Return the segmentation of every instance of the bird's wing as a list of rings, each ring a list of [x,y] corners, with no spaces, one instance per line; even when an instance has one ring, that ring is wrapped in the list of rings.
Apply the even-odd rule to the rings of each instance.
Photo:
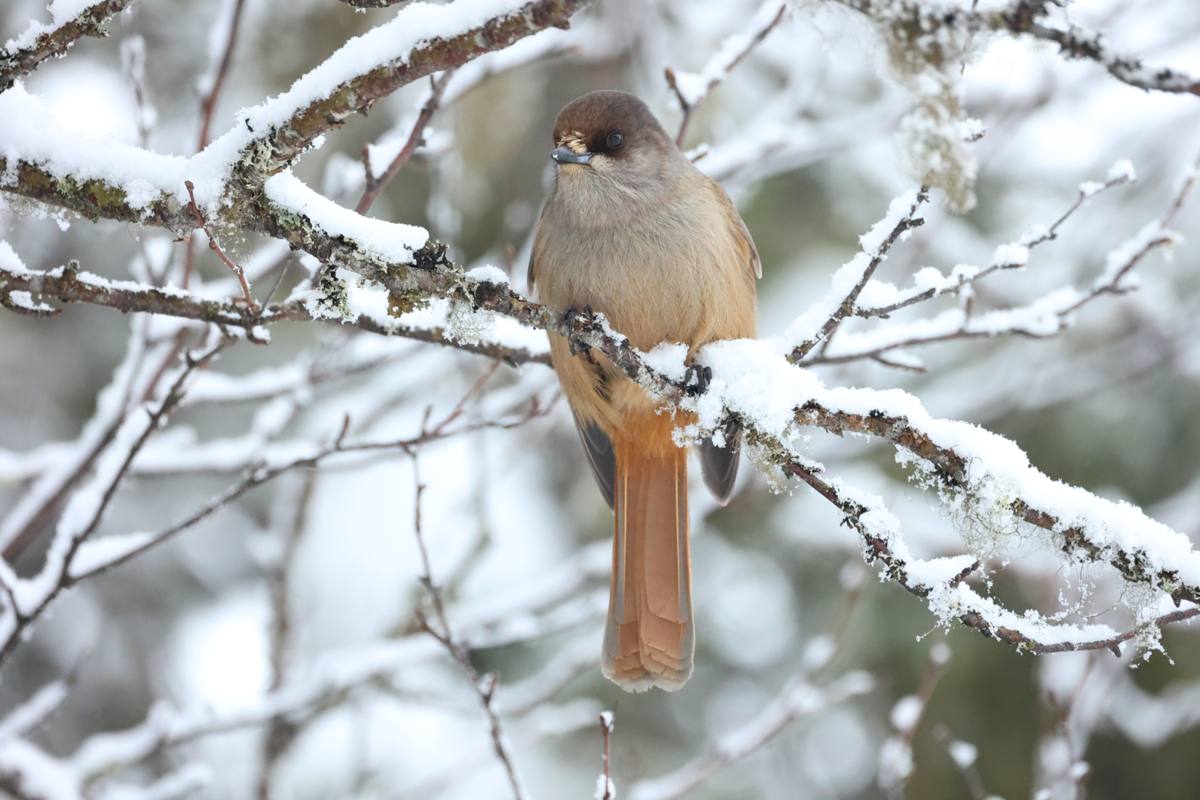
[[[737,209],[723,188],[715,180],[709,179],[708,183],[711,189],[723,204],[728,212],[727,217],[730,221],[733,228],[732,232],[743,262],[753,273],[756,278],[762,278],[762,264],[756,247],[749,231]]]
[[[540,211],[534,238],[533,244],[531,248],[527,274],[527,293],[532,296],[534,291],[535,285],[537,264],[539,260],[539,255],[542,248],[542,224],[548,203]]]

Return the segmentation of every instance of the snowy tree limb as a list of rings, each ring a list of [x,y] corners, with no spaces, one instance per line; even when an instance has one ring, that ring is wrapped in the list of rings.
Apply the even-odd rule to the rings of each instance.
[[[90,304],[114,309],[123,313],[144,313],[214,324],[220,327],[242,329],[251,341],[263,341],[254,329],[282,322],[310,322],[355,327],[368,332],[451,346],[513,364],[549,362],[545,351],[505,344],[501,341],[457,341],[444,327],[409,325],[401,319],[383,319],[365,314],[347,319],[314,314],[303,301],[294,301],[269,305],[255,312],[239,301],[213,299],[175,288],[160,288],[123,281],[112,281],[78,270],[78,265],[70,264],[50,271],[25,270],[18,272],[0,267],[0,297],[15,291],[27,292],[43,301]]]
[[[909,26],[915,34],[930,34],[942,28],[962,30],[967,33],[996,32],[1027,36],[1057,44],[1066,57],[1091,60],[1103,66],[1115,79],[1137,88],[1161,92],[1200,95],[1200,79],[1172,68],[1147,66],[1139,57],[1115,53],[1105,43],[1102,35],[1071,24],[1061,28],[1045,20],[1054,4],[1049,0],[1016,0],[1006,7],[996,10],[989,9],[932,7],[913,0],[834,0],[884,24]]]
[[[298,107],[286,110],[286,117],[279,119],[280,110],[267,109],[265,115],[266,131],[257,132],[253,118],[245,121],[255,138],[241,148],[241,154],[233,168],[232,182],[246,189],[260,185],[264,179],[283,170],[319,136],[354,114],[366,112],[378,101],[403,86],[428,75],[456,68],[480,55],[503,48],[524,37],[549,27],[567,27],[569,18],[590,0],[532,0],[474,24],[468,21],[476,3],[471,0],[428,12],[428,8],[406,8],[392,22],[371,32],[384,35],[406,31],[407,12],[418,10],[425,16],[438,15],[439,23],[456,32],[448,36],[404,34],[402,40],[414,40],[411,49],[380,58],[383,62],[364,73],[354,74],[354,69],[333,87],[321,86],[318,98],[303,103],[308,90],[297,91]],[[337,80],[341,66],[330,59],[329,76],[321,75],[320,79]],[[357,39],[346,46],[365,47]],[[397,49],[391,44],[383,53]],[[284,95],[285,104],[294,100]],[[384,37],[377,36],[372,45]]]
[[[101,0],[85,7],[76,15],[62,20],[56,19],[50,24],[33,22],[26,31],[8,43],[0,53],[0,92],[9,89],[17,79],[33,71],[45,60],[63,55],[83,36],[106,36],[104,26],[114,16],[129,6],[133,0]]]

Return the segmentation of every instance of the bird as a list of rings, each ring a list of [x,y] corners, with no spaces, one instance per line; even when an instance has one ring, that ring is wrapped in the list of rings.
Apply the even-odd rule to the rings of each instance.
[[[604,90],[587,93],[564,106],[555,120],[553,138],[554,183],[537,224],[529,264],[529,284],[541,302],[567,314],[600,314],[635,347],[647,352],[662,342],[685,343],[691,365],[698,349],[713,341],[756,336],[756,279],[761,278],[761,262],[749,230],[723,188],[693,165],[642,100],[628,93]],[[598,351],[575,347],[565,336],[550,333],[551,360],[574,419],[592,473],[614,515],[613,564],[601,662],[602,674],[626,691],[678,690],[692,674],[695,644],[691,589],[687,451],[675,443],[673,429],[688,422],[688,415],[662,413],[654,400]],[[706,438],[697,445],[705,484],[721,504],[729,501],[737,471],[741,437],[731,423],[721,436]]]

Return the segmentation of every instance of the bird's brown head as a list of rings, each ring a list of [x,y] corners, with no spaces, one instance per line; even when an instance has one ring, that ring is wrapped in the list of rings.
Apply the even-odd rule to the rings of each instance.
[[[646,105],[635,96],[619,91],[594,91],[578,98],[563,108],[556,119],[554,131],[554,149],[550,155],[558,166],[559,175],[598,176],[624,185],[637,185],[662,172],[667,163],[680,156],[678,149]]]

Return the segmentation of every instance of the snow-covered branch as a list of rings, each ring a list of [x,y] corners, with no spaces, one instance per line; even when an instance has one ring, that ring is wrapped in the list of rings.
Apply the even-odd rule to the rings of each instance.
[[[90,3],[71,2],[67,0],[55,0],[48,5],[52,19],[50,23],[33,22],[20,34],[7,42],[0,51],[0,92],[9,89],[17,79],[31,72],[48,59],[62,56],[83,36],[105,35],[104,26],[115,15],[129,6],[133,0],[102,0]]]
[[[677,145],[682,147],[694,115],[713,90],[723,82],[730,72],[760,44],[785,17],[788,11],[788,3],[777,0],[768,0],[759,9],[751,24],[752,32],[730,36],[722,45],[718,52],[710,58],[700,73],[678,71],[668,67],[664,71],[665,78],[679,105],[683,115],[675,139]]]
[[[1145,90],[1200,95],[1200,79],[1170,67],[1146,65],[1140,57],[1113,52],[1102,35],[1069,23],[1059,23],[1047,19],[1057,4],[1048,0],[1015,0],[1000,8],[955,7],[933,6],[910,0],[835,0],[890,27],[904,26],[915,35],[937,42],[940,31],[956,32],[953,35],[979,33],[1004,33],[1028,36],[1057,44],[1066,57],[1091,60],[1101,65],[1117,80]]]

